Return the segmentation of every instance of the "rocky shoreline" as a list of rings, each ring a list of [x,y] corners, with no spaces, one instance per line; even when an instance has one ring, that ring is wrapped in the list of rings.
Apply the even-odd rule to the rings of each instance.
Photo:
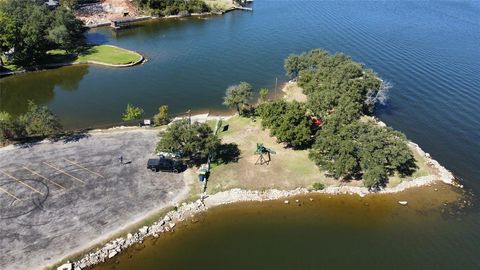
[[[141,243],[148,237],[157,237],[161,234],[170,232],[175,230],[176,224],[193,217],[197,214],[207,211],[211,207],[240,202],[253,201],[268,201],[282,199],[286,199],[290,197],[309,194],[333,194],[331,195],[343,194],[358,195],[362,197],[372,193],[382,194],[397,193],[408,189],[432,184],[439,181],[451,185],[462,188],[463,186],[456,182],[454,175],[426,153],[415,143],[409,142],[410,146],[414,148],[417,152],[426,158],[428,163],[437,171],[437,175],[430,175],[417,178],[410,181],[406,181],[393,188],[386,188],[379,191],[373,192],[364,187],[340,186],[333,186],[327,187],[323,190],[313,191],[306,188],[299,188],[292,190],[283,190],[271,189],[264,191],[233,189],[206,196],[194,202],[181,204],[176,206],[176,210],[172,210],[150,226],[145,226],[133,233],[129,233],[125,236],[110,241],[102,247],[88,253],[78,260],[73,262],[68,262],[57,268],[62,270],[71,269],[80,270],[106,261],[114,257],[126,249],[137,243]],[[405,205],[407,201],[401,201],[400,204]],[[290,203],[287,199],[284,203]]]
[[[455,176],[427,153],[420,148],[419,145],[409,141],[409,146],[421,156],[426,158],[428,164],[436,171],[435,175],[430,175],[419,177],[409,181],[405,181],[394,187],[373,191],[365,187],[357,187],[345,185],[337,186],[329,186],[322,190],[315,191],[304,188],[299,188],[292,190],[285,190],[271,189],[263,191],[251,190],[233,189],[221,192],[211,195],[205,195],[200,199],[191,203],[183,203],[180,205],[176,205],[176,209],[169,212],[150,226],[145,226],[133,233],[129,233],[125,236],[110,241],[102,247],[88,253],[78,260],[74,262],[68,262],[57,268],[62,270],[71,269],[80,270],[106,261],[114,257],[124,250],[137,243],[141,243],[148,237],[157,237],[161,234],[175,230],[176,224],[205,211],[212,207],[239,202],[268,201],[282,199],[286,199],[290,197],[309,194],[330,194],[334,195],[343,194],[358,195],[362,197],[372,193],[381,194],[388,194],[401,192],[411,188],[424,186],[433,184],[440,181],[446,184],[462,188],[464,187],[456,181]],[[385,126],[387,125],[383,122],[373,117],[372,118],[379,126]],[[400,204],[404,205],[408,202],[401,201]],[[199,115],[198,118],[203,120],[203,115]],[[290,203],[287,199],[284,203]]]

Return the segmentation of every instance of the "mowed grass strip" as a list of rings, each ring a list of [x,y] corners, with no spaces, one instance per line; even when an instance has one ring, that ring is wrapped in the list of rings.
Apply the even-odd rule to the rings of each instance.
[[[98,45],[90,48],[84,53],[77,56],[76,60],[73,62],[87,62],[92,61],[99,62],[107,64],[116,65],[125,65],[135,63],[141,60],[142,56],[138,53],[110,45]]]
[[[238,161],[225,164],[213,164],[207,190],[212,193],[235,188],[261,190],[273,188],[282,189],[292,189],[300,187],[311,188],[314,182],[318,182],[328,186],[338,186],[345,185],[363,187],[363,182],[359,180],[345,182],[326,176],[324,171],[317,167],[313,161],[309,159],[308,154],[309,150],[294,150],[290,148],[286,148],[274,138],[270,136],[270,130],[261,128],[261,118],[254,122],[247,118],[235,116],[222,123],[229,126],[229,130],[218,134],[224,144],[229,143],[236,144],[241,153]],[[386,187],[394,187],[405,181],[409,181],[421,176],[434,175],[435,171],[428,165],[426,158],[420,155],[412,148],[418,170],[411,176],[403,177],[397,174],[390,176]],[[255,152],[257,142],[261,143],[277,152],[271,156],[271,161],[269,165],[254,165],[259,156]],[[214,126],[213,120],[209,125]]]
[[[64,50],[59,49],[48,51],[49,56],[46,60],[46,64],[69,63],[77,64],[88,63],[102,64],[116,66],[129,65],[137,63],[143,59],[142,55],[133,51],[128,50],[111,45],[96,45],[85,49],[85,50],[77,55],[69,54]]]
[[[143,56],[139,53],[121,48],[111,45],[95,45],[87,48],[81,53],[77,55],[68,53],[62,49],[51,50],[47,52],[47,56],[36,68],[46,65],[56,65],[81,64],[97,64],[111,66],[117,66],[119,67],[133,65],[138,63],[143,60]],[[21,70],[21,67],[9,62],[6,58],[2,58],[5,65],[0,68],[0,72]],[[27,67],[28,69],[33,67]]]

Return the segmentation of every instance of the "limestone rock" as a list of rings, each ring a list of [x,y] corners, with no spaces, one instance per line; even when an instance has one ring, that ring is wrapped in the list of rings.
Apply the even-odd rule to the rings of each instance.
[[[73,263],[68,262],[58,267],[57,270],[73,270]]]
[[[139,229],[140,234],[143,234],[144,235],[148,233],[148,231],[149,227],[147,226],[145,226]]]
[[[115,256],[115,254],[116,256],[118,252],[114,250],[110,252],[109,251],[108,258],[111,258]]]

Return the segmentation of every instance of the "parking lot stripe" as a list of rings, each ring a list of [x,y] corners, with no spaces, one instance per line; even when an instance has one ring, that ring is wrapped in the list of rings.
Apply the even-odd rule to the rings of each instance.
[[[41,175],[35,171],[24,166],[22,167],[26,170],[27,170],[33,174],[38,176],[45,180],[49,181],[50,182],[63,189],[64,189],[66,188],[61,185]]]
[[[104,176],[89,169],[75,162],[65,158],[63,159],[70,163],[83,169],[91,173],[101,177],[101,178],[105,178]]]
[[[69,176],[78,181],[85,184],[86,183],[82,180],[62,170],[46,162],[43,162],[43,163],[52,168],[68,176]]]
[[[43,195],[43,193],[31,186],[25,183],[21,180],[9,174],[2,170],[0,170],[0,172],[9,177],[15,180],[23,185],[27,187],[33,191],[42,195]]]
[[[17,200],[21,201],[23,200],[19,198],[14,195],[1,187],[0,186],[0,191],[2,191],[12,197]]]

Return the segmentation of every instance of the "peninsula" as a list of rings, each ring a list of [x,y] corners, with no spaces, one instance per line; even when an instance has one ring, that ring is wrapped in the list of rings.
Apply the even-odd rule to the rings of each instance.
[[[272,99],[266,89],[260,89],[258,101],[253,101],[253,87],[245,82],[228,87],[223,104],[238,110],[235,116],[217,116],[201,115],[185,118],[169,119],[166,106],[160,106],[159,114],[153,117],[156,128],[127,127],[96,131],[61,134],[56,117],[45,107],[30,104],[27,114],[14,118],[3,112],[0,118],[0,139],[15,143],[0,150],[0,173],[14,182],[2,188],[2,228],[13,232],[20,228],[7,220],[18,220],[26,224],[35,219],[37,226],[22,227],[22,234],[31,236],[15,242],[6,235],[0,244],[6,252],[0,255],[3,269],[14,269],[19,263],[30,269],[63,265],[61,269],[86,268],[113,258],[123,250],[144,240],[174,230],[177,223],[217,205],[236,202],[284,199],[285,204],[293,203],[289,197],[305,194],[356,194],[363,197],[373,193],[397,193],[409,188],[430,185],[440,182],[456,185],[452,174],[403,135],[370,116],[374,105],[384,100],[388,86],[372,71],[342,54],[332,55],[320,48],[298,55],[292,55],[285,60],[285,70],[294,79],[284,87],[285,99]],[[148,160],[159,154],[173,157],[189,166],[187,170],[178,174],[166,172],[150,172],[145,168]],[[129,104],[122,118],[128,121],[141,118],[143,110]],[[52,141],[24,141],[24,136],[52,136]],[[202,183],[196,180],[205,167],[208,174]],[[61,213],[61,218],[51,219],[50,214]],[[19,183],[25,188],[14,188]],[[58,236],[51,240],[52,233]]]

